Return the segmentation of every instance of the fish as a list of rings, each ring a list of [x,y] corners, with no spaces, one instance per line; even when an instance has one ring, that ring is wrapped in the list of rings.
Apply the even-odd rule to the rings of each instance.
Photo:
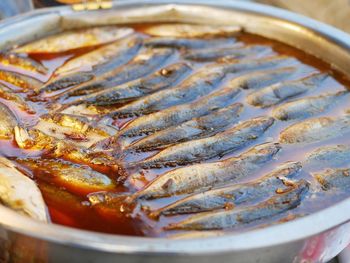
[[[175,169],[161,175],[151,182],[144,188],[136,192],[131,197],[129,201],[141,199],[153,199],[188,193],[201,192],[223,184],[234,183],[251,174],[261,168],[266,163],[272,160],[280,150],[281,146],[277,143],[265,143],[254,147],[243,153],[237,157],[233,157],[220,161],[190,165],[190,166]]]
[[[60,158],[80,164],[85,164],[98,171],[105,173],[112,173],[119,182],[125,179],[125,172],[118,160],[102,152],[94,152],[82,147],[78,147],[64,140],[60,140],[50,136],[36,129],[29,129],[17,126],[14,128],[15,134],[15,140],[20,149],[43,151],[43,157]]]
[[[238,44],[236,39],[231,37],[232,38],[226,38],[204,39],[194,39],[184,38],[164,37],[152,37],[144,40],[144,45],[152,47],[167,47],[181,49],[185,48],[190,49],[201,49],[206,48],[223,47],[227,47]]]
[[[127,63],[135,56],[141,47],[142,43],[142,39],[137,36],[132,36],[99,48],[84,55],[74,58],[56,70],[54,78],[44,85],[37,93],[50,92],[67,88],[92,80],[97,76],[104,74],[109,71],[114,70]]]
[[[273,109],[272,114],[274,118],[285,121],[290,120],[305,118],[309,117],[316,114],[321,113],[327,110],[331,105],[335,103],[349,93],[346,91],[340,91],[335,93],[328,93],[313,97],[309,97],[303,98],[285,103]]]
[[[13,52],[20,53],[27,53],[31,54],[40,53],[61,53],[80,48],[90,47],[109,43],[115,41],[133,33],[135,31],[131,28],[126,27],[106,26],[98,27],[86,28],[74,30],[67,31],[42,38],[19,47],[14,49]]]
[[[325,170],[320,172],[312,173],[312,175],[321,185],[323,190],[327,191],[333,189],[345,191],[349,191],[348,190],[350,186],[350,168],[337,168],[335,169],[329,168]]]
[[[0,117],[1,115],[0,124],[0,139],[3,140],[8,140],[13,138],[14,134],[14,130],[15,128],[18,124],[18,120],[16,116],[5,104],[1,103],[0,104]]]
[[[318,168],[326,166],[330,167],[333,166],[337,166],[347,164],[350,162],[350,145],[339,144],[337,145],[333,145],[323,146],[316,149],[307,154],[306,157],[305,164],[309,166],[314,166],[312,167]]]
[[[58,96],[62,96],[63,93],[65,97],[71,97],[85,95],[128,82],[144,76],[149,74],[156,70],[166,62],[175,52],[171,49],[146,49],[142,50],[127,64],[122,67],[117,68],[109,71],[96,77],[91,80],[81,84],[68,89],[58,95]]]
[[[302,164],[299,162],[288,162],[280,165],[271,172],[256,180],[251,182],[240,184],[235,184],[191,195],[152,212],[152,217],[157,217],[160,215],[168,215],[194,213],[210,211],[218,209],[223,209],[231,206],[233,207],[254,201],[255,202],[272,194],[281,189],[289,188],[295,182],[290,180],[300,172],[302,168]]]
[[[18,73],[5,70],[0,70],[0,80],[11,84],[24,91],[34,91],[40,88],[43,84],[44,83],[40,81],[31,77]]]
[[[30,72],[37,73],[45,75],[48,73],[48,69],[43,65],[39,62],[27,56],[11,52],[0,52],[0,63],[5,66],[9,66]]]
[[[290,126],[283,130],[280,134],[280,142],[284,144],[306,143],[310,143],[320,141],[337,137],[350,132],[350,116],[343,116],[338,118],[332,117],[321,117],[309,119],[297,123]]]
[[[267,200],[256,205],[223,211],[217,211],[202,213],[190,217],[177,223],[171,224],[166,227],[167,230],[208,230],[233,228],[248,224],[284,213],[299,206],[309,190],[309,183],[305,180],[301,179],[288,192],[281,194],[277,194]]]
[[[203,62],[215,60],[224,57],[228,56],[232,58],[240,59],[248,57],[252,57],[261,56],[274,53],[270,47],[261,45],[242,46],[240,43],[238,43],[229,47],[224,47],[219,49],[216,47],[207,49],[191,50],[188,51],[183,54],[183,57],[188,60]]]
[[[127,102],[155,92],[161,90],[166,89],[175,85],[186,77],[192,71],[192,67],[189,63],[180,62],[178,63],[174,63],[159,70],[146,77],[142,78],[120,85],[115,86],[89,95],[80,97],[74,101],[70,101],[68,105],[75,105],[83,102],[87,104],[91,104],[100,106],[109,105]]]
[[[37,124],[32,128],[34,128],[50,136],[54,137],[58,139],[65,140],[77,146],[80,146],[88,148],[92,145],[98,142],[111,136],[109,130],[105,130],[97,125],[91,124],[86,118],[72,115],[68,114],[56,113],[46,114],[41,116]]]
[[[322,85],[322,84],[329,75],[322,73],[316,73],[298,80],[289,81],[285,82],[278,83],[265,88],[254,92],[247,96],[246,101],[250,104],[254,106],[266,108],[277,104],[285,100],[305,93]]]
[[[112,180],[107,176],[103,174],[93,170],[89,167],[85,166],[79,166],[75,164],[59,160],[47,159],[28,159],[16,159],[16,162],[30,169],[35,172],[35,176],[40,179],[45,181],[49,179],[54,181],[73,193],[76,192],[79,194],[80,192],[85,193],[107,190],[112,190],[115,186]]]
[[[171,145],[178,143],[206,137],[214,135],[222,131],[230,125],[235,123],[243,109],[243,104],[239,103],[235,103],[227,107],[218,110],[201,117],[194,118],[177,126],[173,126],[148,136],[128,146],[124,151],[151,151],[165,148]]]
[[[34,181],[33,181],[17,169],[14,163],[4,157],[0,157],[0,203],[5,206],[20,213],[21,214],[43,222],[48,222],[49,218],[48,212],[44,201],[40,191]]]
[[[236,97],[240,92],[241,90],[237,87],[232,86],[227,88],[221,89],[211,94],[210,94],[195,102],[170,107],[161,111],[142,116],[130,122],[117,133],[118,137],[130,137],[148,134],[173,126],[180,124],[193,118],[203,116],[231,104],[235,101]]]
[[[24,111],[29,114],[35,114],[36,112],[21,96],[14,92],[10,89],[4,85],[0,83],[0,98],[4,99],[4,100],[13,102],[19,109]]]
[[[196,162],[210,159],[218,156],[221,157],[228,153],[230,153],[241,148],[250,142],[259,138],[274,124],[274,118],[262,116],[251,119],[238,124],[227,130],[210,137],[190,141],[181,143],[171,146],[140,162],[136,163],[130,163],[131,166],[136,165],[134,166],[145,168],[182,165]]]
[[[151,25],[144,29],[143,32],[152,36],[164,37],[185,38],[200,38],[221,37],[229,37],[234,36],[241,32],[242,28],[239,26],[234,25],[232,26],[214,26],[194,24],[182,24],[170,23],[172,24]]]

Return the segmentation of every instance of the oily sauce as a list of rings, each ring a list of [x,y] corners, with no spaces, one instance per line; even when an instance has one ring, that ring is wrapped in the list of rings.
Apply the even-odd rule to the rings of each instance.
[[[147,207],[155,208],[163,206],[181,198],[181,196],[143,202],[143,208],[125,203],[123,197],[125,193],[132,192],[143,187],[157,176],[174,168],[168,168],[145,170],[128,170],[127,173],[135,178],[128,180],[126,184],[117,186],[109,191],[121,196],[107,205],[91,205],[88,199],[89,192],[84,189],[69,189],[55,180],[55,176],[41,171],[31,170],[22,165],[20,169],[37,183],[42,193],[50,214],[51,222],[58,224],[83,229],[107,233],[142,236],[168,236],[169,234],[161,229],[170,222],[177,222],[186,216],[161,217],[157,220],[147,217]],[[316,69],[321,72],[326,72],[333,76],[324,86],[307,95],[317,95],[323,92],[340,90],[350,86],[349,80],[342,74],[333,70],[330,65],[316,58],[290,46],[252,34],[243,33],[238,36],[238,40],[248,45],[257,44],[271,46],[276,53],[291,56],[296,58],[309,67],[309,71]],[[266,173],[279,164],[288,161],[301,161],[306,153],[324,144],[323,142],[304,146],[284,146],[281,154],[270,164],[263,166],[259,172],[249,177],[246,181],[253,180]],[[54,71],[67,60],[95,49],[97,47],[91,47],[58,54],[37,54],[30,56],[48,68],[48,75],[39,77],[43,81],[48,81],[52,76]],[[6,100],[0,99],[0,101],[7,105],[12,109],[23,124],[30,126],[35,125],[40,115],[50,112],[50,102],[38,100],[35,96],[28,95],[22,94],[35,109],[36,114],[29,114],[19,110]],[[330,198],[322,196],[316,201],[311,204],[306,202],[294,210],[292,214],[285,213],[281,216],[274,217],[273,222],[282,222],[323,208],[345,197],[337,195]],[[28,151],[19,149],[15,142],[0,141],[0,154],[12,159],[33,157],[39,159],[42,155],[41,151]],[[244,104],[245,108],[244,113],[240,116],[240,120],[245,120],[257,116],[270,114],[271,110],[256,108],[244,103],[244,98],[248,91],[244,92],[236,99]],[[273,140],[277,140],[279,133],[287,126],[294,122],[277,122],[266,135],[254,142],[254,145]],[[350,102],[345,101],[325,113],[330,116],[340,116],[345,108],[350,106]],[[135,154],[128,157],[126,161],[137,161],[156,152]],[[344,137],[328,140],[326,144],[350,143],[350,138]],[[117,119],[113,124],[119,129],[133,119]],[[148,25],[143,24],[133,26],[138,32],[144,32]],[[224,157],[236,156],[253,145],[251,145]],[[314,183],[313,178],[305,171],[302,176]],[[14,70],[10,66],[0,65],[1,68]],[[3,84],[10,86],[8,82]],[[250,227],[256,227],[255,223]],[[201,66],[200,62],[196,66]]]

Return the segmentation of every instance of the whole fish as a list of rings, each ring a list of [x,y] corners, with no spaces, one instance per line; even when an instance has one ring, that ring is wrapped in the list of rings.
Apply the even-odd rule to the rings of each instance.
[[[113,182],[110,178],[105,175],[91,169],[91,168],[82,166],[78,166],[74,164],[57,160],[47,159],[18,159],[15,161],[29,168],[33,171],[35,171],[35,176],[45,181],[49,178],[67,189],[73,192],[90,192],[106,190],[110,190],[115,187]]]
[[[341,144],[342,145],[337,145],[323,146],[314,150],[308,154],[307,154],[305,163],[310,166],[310,165],[316,168],[327,166],[329,167],[334,166],[344,165],[350,163],[350,146]]]
[[[232,58],[242,59],[242,58],[259,56],[267,54],[272,54],[273,52],[271,48],[267,46],[258,45],[244,46],[238,43],[229,47],[224,47],[219,49],[216,47],[207,49],[193,50],[189,50],[182,56],[186,59],[196,61],[200,61],[202,62],[215,60],[219,58],[229,56]]]
[[[145,95],[153,93],[157,91],[171,87],[175,85],[184,78],[192,71],[192,67],[187,63],[179,62],[165,67],[157,71],[146,77],[142,78],[120,85],[114,87],[108,88],[104,90],[84,96],[80,97],[76,100],[69,103],[71,105],[82,103],[82,102],[90,104],[99,105],[109,105],[121,103],[136,99]]]
[[[308,191],[309,189],[309,183],[304,180],[300,180],[288,192],[281,194],[277,194],[265,201],[253,206],[244,207],[236,209],[232,209],[227,211],[221,211],[207,212],[192,216],[180,222],[170,225],[165,228],[168,230],[204,230],[219,229],[232,228],[251,223],[284,213],[299,206],[302,200]]]
[[[1,103],[0,104],[0,117],[1,115],[0,122],[0,139],[3,140],[3,139],[7,140],[13,138],[14,134],[14,130],[16,126],[17,125],[18,125],[17,117],[14,114],[7,106]]]
[[[9,66],[23,70],[36,73],[43,74],[47,74],[48,70],[47,68],[40,63],[30,58],[30,57],[11,52],[3,52],[1,53],[0,54],[0,63],[5,66]]]
[[[64,93],[66,97],[71,97],[89,94],[111,87],[125,83],[144,76],[151,73],[161,66],[174,54],[173,50],[169,49],[144,49],[139,52],[130,62],[122,67],[116,68],[98,76],[90,81],[81,84],[68,89]],[[62,96],[62,94],[58,96]]]
[[[218,110],[201,117],[194,118],[177,126],[173,126],[148,136],[128,146],[125,150],[128,151],[150,151],[164,148],[170,145],[210,136],[220,132],[230,125],[235,123],[243,109],[243,105],[240,103],[236,103]]]
[[[236,98],[240,91],[240,89],[236,87],[219,89],[218,91],[208,95],[196,102],[174,106],[164,110],[140,117],[127,124],[118,134],[119,137],[131,137],[140,135],[153,133],[153,132],[164,129],[168,127],[177,125],[193,118],[203,116],[231,104]]]
[[[106,154],[101,152],[93,152],[85,148],[77,147],[68,142],[49,136],[38,130],[34,129],[29,130],[16,126],[15,129],[15,139],[18,146],[22,149],[44,151],[43,155],[53,158],[62,158],[66,160],[81,164],[85,164],[96,170],[103,172],[112,172],[115,177],[119,180],[123,180],[125,176],[123,169],[117,160]]]
[[[344,116],[338,118],[326,117],[322,117],[310,119],[294,124],[290,126],[283,130],[280,134],[280,142],[285,144],[302,143],[310,143],[324,140],[337,137],[343,134],[350,132],[350,116]]]
[[[172,170],[161,175],[149,184],[143,189],[135,193],[132,197],[133,200],[140,199],[151,199],[158,198],[180,194],[197,192],[206,190],[219,185],[236,182],[261,168],[265,163],[270,161],[279,151],[281,148],[279,144],[273,143],[268,143],[266,144],[258,145],[237,157],[232,157],[226,160],[208,163],[197,164]]]
[[[246,99],[248,103],[255,106],[264,107],[268,107],[279,103],[285,100],[305,93],[321,85],[328,76],[327,74],[321,74],[317,73],[303,78],[302,79],[284,82],[278,83],[252,93],[253,94],[248,95]]]
[[[185,38],[163,37],[152,37],[150,38],[145,39],[144,44],[145,46],[158,47],[168,47],[181,49],[185,48],[194,49],[209,48],[231,46],[237,43],[235,38],[226,38],[204,39],[193,39]]]
[[[28,76],[14,72],[4,70],[0,70],[0,80],[4,81],[13,85],[25,91],[29,90],[33,90],[34,91],[40,88],[43,84],[42,82],[38,80]]]
[[[75,49],[92,46],[100,45],[115,41],[128,35],[134,32],[133,28],[110,26],[106,26],[102,27],[94,27],[86,29],[81,29],[68,31],[57,34],[51,36],[45,37],[36,41],[32,42],[18,48],[14,49],[14,52],[21,53],[59,53],[64,52]]]
[[[270,117],[257,117],[236,125],[229,129],[213,136],[181,143],[171,146],[144,160],[136,164],[131,162],[131,166],[136,165],[143,168],[170,166],[182,165],[210,159],[214,157],[221,156],[239,149],[246,145],[250,142],[262,136],[269,127],[274,123],[274,119]]]
[[[136,55],[140,48],[143,40],[138,36],[132,35],[132,36],[99,48],[82,56],[79,56],[70,60],[55,72],[56,76],[42,87],[40,88],[39,92],[49,92],[66,88],[86,82],[91,80],[98,76],[115,69],[128,62]]]
[[[5,100],[13,102],[19,109],[24,111],[30,114],[32,114],[36,113],[34,109],[18,94],[14,92],[10,89],[8,88],[4,85],[0,83],[0,98],[4,99]]]
[[[329,168],[324,171],[315,173],[312,173],[312,175],[321,185],[324,191],[325,190],[330,190],[334,188],[338,189],[339,190],[348,191],[348,190],[350,186],[350,168],[345,168],[331,169]]]
[[[308,97],[288,102],[277,107],[273,109],[272,114],[273,117],[280,120],[289,120],[302,118],[306,118],[316,114],[321,113],[328,109],[331,105],[335,103],[349,93],[346,91],[339,91],[341,92],[323,94],[319,96],[313,97]]]
[[[188,38],[194,38],[225,37],[237,35],[243,29],[238,26],[213,26],[194,24],[177,24],[173,23],[171,24],[165,24],[148,26],[144,31],[147,34],[154,36],[165,37]]]
[[[18,170],[15,167],[14,163],[3,157],[0,157],[0,203],[22,214],[41,221],[47,222],[49,217],[46,206],[40,191],[34,182]]]
[[[164,207],[152,212],[152,216],[165,215],[181,214],[202,212],[215,210],[216,209],[223,209],[229,206],[234,206],[254,201],[257,201],[274,193],[279,189],[292,186],[294,181],[289,180],[299,173],[302,167],[301,162],[288,162],[279,166],[271,172],[255,181],[241,184],[235,184],[227,187],[219,188],[188,196]]]
[[[37,124],[33,127],[48,135],[62,140],[66,140],[75,145],[85,147],[87,148],[101,140],[108,138],[111,134],[96,125],[90,124],[88,120],[85,118],[67,114],[57,113],[42,115]]]

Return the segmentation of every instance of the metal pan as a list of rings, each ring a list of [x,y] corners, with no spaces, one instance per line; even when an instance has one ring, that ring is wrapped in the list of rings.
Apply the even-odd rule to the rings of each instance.
[[[0,256],[0,262],[117,262],[121,263],[128,262],[202,262],[278,263],[283,262],[326,262],[335,256],[350,243],[350,205],[350,198],[317,213],[282,224],[242,233],[230,233],[220,236],[200,236],[194,239],[177,240],[173,239],[132,237],[103,234],[69,228],[52,224],[48,225],[31,220],[8,209],[0,206]],[[174,1],[148,0],[132,1],[134,0],[115,2],[113,9],[88,12],[74,12],[70,7],[51,8],[32,12],[0,22],[0,49],[8,48],[15,44],[26,42],[47,34],[52,34],[65,29],[96,25],[153,22],[181,22],[204,23],[227,25],[238,24],[243,26],[247,32],[254,33],[292,45],[312,54],[325,61],[331,63],[334,68],[349,75],[350,63],[350,36],[332,27],[290,12],[257,4],[232,1],[215,1],[198,0],[193,5],[193,1],[183,0]]]

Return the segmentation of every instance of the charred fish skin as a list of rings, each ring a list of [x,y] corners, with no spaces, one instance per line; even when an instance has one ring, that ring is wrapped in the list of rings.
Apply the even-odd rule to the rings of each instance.
[[[272,116],[277,119],[285,121],[295,119],[306,118],[316,114],[321,113],[328,109],[331,105],[335,103],[349,93],[346,91],[341,91],[336,93],[328,94],[323,94],[319,96],[303,98],[301,99],[288,102],[279,106],[272,111]]]
[[[332,145],[328,146],[325,146],[318,148],[307,154],[305,164],[309,166],[315,166],[317,169],[321,166],[335,166],[344,165],[350,162],[350,146],[348,145]]]
[[[129,62],[137,53],[141,47],[142,43],[142,39],[136,35],[131,37],[127,38],[111,44],[117,50],[112,50],[116,53],[112,55],[115,57],[110,61],[101,62],[98,65],[98,61],[95,57],[102,51],[99,49],[103,49],[107,47],[102,47],[85,55],[79,57],[74,60],[70,61],[55,72],[58,76],[53,79],[40,88],[39,93],[50,92],[63,89],[68,88],[72,86],[91,81],[97,76],[104,74],[111,70],[112,71]],[[81,64],[86,67],[85,59],[92,60],[89,64],[96,63],[91,65],[91,70],[87,71],[79,72],[66,71],[67,67],[72,67],[76,64]],[[106,54],[107,56],[112,54]]]
[[[185,59],[202,62],[215,60],[224,57],[229,56],[232,58],[242,59],[243,58],[253,56],[257,56],[272,53],[272,49],[270,47],[259,45],[255,45],[243,47],[239,43],[232,47],[225,47],[220,49],[216,48],[200,50],[193,50],[186,52],[183,56]]]
[[[176,202],[152,212],[152,216],[167,215],[182,214],[204,212],[219,209],[223,209],[230,205],[238,205],[260,199],[267,196],[272,193],[274,193],[279,188],[285,188],[284,182],[285,178],[291,179],[297,175],[301,171],[302,167],[301,162],[288,162],[279,166],[271,172],[262,177],[256,181],[219,188],[191,195],[177,201]]]
[[[10,89],[0,83],[0,98],[1,98],[5,100],[13,102],[19,109],[24,111],[29,114],[34,114],[36,113],[34,109],[20,96],[16,93],[14,92]]]
[[[223,72],[215,71],[210,72],[204,71],[199,71],[187,79],[178,86],[173,88],[160,91],[141,98],[140,99],[126,105],[109,114],[112,117],[116,117],[131,116],[151,113],[156,111],[165,109],[169,107],[189,102],[213,91],[221,82],[225,76]]]
[[[259,169],[264,164],[268,162],[279,152],[281,148],[279,144],[271,143],[258,145],[237,157],[233,157],[225,160],[211,163],[196,164],[189,166],[172,170],[163,174],[158,177],[144,188],[134,194],[133,199],[152,199],[187,193],[203,191],[227,182],[236,182],[240,179]]]
[[[235,36],[243,30],[240,26],[213,26],[193,24],[163,24],[161,25],[156,25],[150,26],[145,29],[145,33],[146,33],[152,36],[166,37],[183,38],[202,38],[227,37]]]
[[[42,82],[38,80],[28,76],[18,73],[10,71],[4,70],[0,70],[0,80],[2,80],[15,86],[23,90],[24,91],[34,91],[40,88],[43,84]]]
[[[22,214],[30,217],[44,222],[48,222],[49,217],[46,206],[40,191],[34,182],[26,176],[16,169],[15,164],[3,157],[0,157],[0,203]]]
[[[134,143],[127,147],[126,151],[150,151],[164,148],[172,144],[205,137],[216,134],[230,125],[235,123],[243,109],[243,104],[239,103],[235,103],[225,108],[223,108],[203,116],[192,119],[177,126],[170,127],[150,135]]]
[[[312,175],[321,185],[322,189],[326,191],[329,190],[336,189],[344,191],[348,191],[348,190],[350,186],[350,168],[343,168],[333,169],[329,168],[324,171],[320,172],[314,173]]]
[[[254,106],[261,107],[266,108],[264,107],[269,107],[277,104],[289,98],[306,93],[308,91],[317,87],[321,85],[328,76],[327,74],[311,74],[313,75],[298,80],[279,83],[254,92],[248,96],[246,100],[250,104]]]
[[[270,117],[257,117],[237,125],[230,129],[207,138],[199,139],[182,143],[169,147],[146,159],[138,164],[140,167],[145,168],[182,165],[210,159],[214,157],[221,156],[239,149],[251,141],[255,140],[264,134],[274,123],[274,119]]]
[[[14,52],[19,53],[59,53],[64,52],[75,49],[80,48],[91,46],[95,46],[115,41],[128,35],[135,31],[131,28],[123,27],[107,26],[102,27],[96,27],[85,29],[73,30],[64,32],[46,37],[30,43],[18,48],[14,49]]]
[[[240,89],[236,87],[229,87],[218,91],[208,95],[196,102],[174,106],[161,111],[142,116],[129,123],[118,134],[119,137],[131,137],[144,134],[148,134],[173,126],[180,124],[193,118],[202,116],[208,114],[233,103],[240,91]]]
[[[67,90],[65,93],[65,97],[71,97],[85,95],[128,82],[144,76],[151,73],[161,66],[175,53],[173,49],[148,49],[142,50],[127,64],[120,68],[118,67],[117,69],[109,71],[95,78],[90,81],[86,82]]]
[[[74,164],[57,160],[43,159],[17,159],[16,162],[26,166],[32,170],[44,172],[44,176],[48,173],[52,176],[54,176],[54,180],[58,181],[66,187],[76,187],[86,189],[91,191],[95,191],[108,190],[113,188],[114,186],[113,182],[110,178],[103,174],[93,170],[87,167],[78,166]]]
[[[263,202],[257,205],[244,208],[228,210],[229,211],[217,211],[198,214],[190,217],[176,224],[169,225],[166,229],[171,230],[205,230],[220,229],[233,228],[242,225],[252,223],[252,222],[268,218],[285,212],[293,209],[299,206],[309,189],[309,183],[305,180],[301,179],[289,192],[282,194],[278,194]]]
[[[208,48],[219,47],[230,46],[236,44],[236,39],[234,38],[229,38],[207,39],[191,39],[185,38],[163,37],[150,37],[152,38],[145,39],[144,44],[146,46],[155,47],[157,48],[162,47],[166,47],[182,49],[184,48],[191,49],[197,49]]]
[[[160,90],[166,89],[175,85],[184,78],[192,71],[192,67],[187,63],[180,62],[178,63],[172,64],[157,71],[151,75],[144,78],[138,79],[128,83],[110,88],[108,88],[105,90],[95,93],[79,98],[77,103],[73,102],[69,103],[71,104],[78,104],[79,102],[83,102],[100,106],[122,103],[153,93]]]
[[[350,116],[343,116],[338,118],[326,117],[320,117],[306,120],[292,125],[283,130],[280,134],[280,142],[286,144],[307,143],[311,143],[337,137],[343,134],[350,132]]]
[[[18,123],[17,117],[15,115],[5,104],[0,103],[0,117],[1,115],[0,124],[0,139],[8,140],[13,138],[14,136],[14,130]]]

